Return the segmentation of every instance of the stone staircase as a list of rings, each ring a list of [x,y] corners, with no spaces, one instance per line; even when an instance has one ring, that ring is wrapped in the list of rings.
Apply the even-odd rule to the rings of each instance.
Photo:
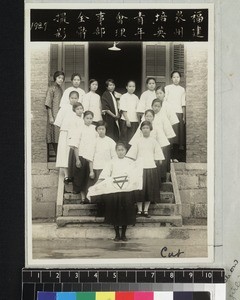
[[[60,202],[58,198],[57,216],[58,214],[56,221],[58,226],[61,227],[66,225],[77,224],[80,226],[110,226],[104,223],[104,217],[99,212],[97,203],[92,202],[89,204],[81,204],[82,200],[80,194],[72,194],[72,185],[70,184],[64,186],[62,182],[62,187],[58,188],[63,188],[64,192],[58,192],[58,197],[61,197]],[[171,226],[182,227],[182,207],[176,180],[175,175],[171,173],[172,182],[163,183],[160,192],[160,203],[150,203],[149,213],[152,218],[138,217],[136,222],[136,226]],[[62,181],[63,182],[63,178],[59,178],[59,186]],[[61,204],[61,199],[63,200]]]

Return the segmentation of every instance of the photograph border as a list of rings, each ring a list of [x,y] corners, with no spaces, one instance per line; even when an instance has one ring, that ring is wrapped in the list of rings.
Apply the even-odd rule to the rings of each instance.
[[[32,256],[32,201],[29,201],[32,197],[31,160],[31,93],[31,75],[30,46],[30,9],[56,9],[56,4],[52,3],[33,4],[27,3],[25,5],[25,192],[25,254],[26,266],[31,267],[54,267],[58,266],[65,267],[122,267],[155,267],[167,264],[169,266],[198,266],[205,263],[209,263],[214,261],[214,204],[215,200],[214,193],[214,172],[215,168],[214,163],[214,151],[215,147],[214,138],[215,114],[214,109],[215,108],[214,101],[214,41],[214,5],[210,3],[189,4],[183,3],[173,3],[169,4],[163,3],[92,3],[70,3],[68,4],[58,3],[58,9],[119,9],[132,9],[130,8],[149,9],[152,4],[154,8],[169,9],[194,9],[207,8],[209,11],[208,26],[208,32],[209,36],[208,41],[208,94],[207,111],[208,115],[207,119],[208,123],[207,130],[207,237],[208,257],[204,258],[179,258],[175,259],[167,258],[121,259],[33,259]]]

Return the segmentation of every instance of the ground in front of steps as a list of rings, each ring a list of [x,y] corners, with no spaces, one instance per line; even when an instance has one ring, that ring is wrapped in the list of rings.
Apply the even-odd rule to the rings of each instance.
[[[32,244],[32,258],[35,259],[98,259],[135,258],[139,259],[144,258],[161,258],[173,255],[180,258],[207,258],[208,254],[207,239],[207,226],[182,226],[181,228],[173,227],[129,227],[127,232],[128,242],[114,242],[114,230],[110,227],[90,227],[68,226],[58,229],[55,223],[34,223],[32,226],[33,239]]]

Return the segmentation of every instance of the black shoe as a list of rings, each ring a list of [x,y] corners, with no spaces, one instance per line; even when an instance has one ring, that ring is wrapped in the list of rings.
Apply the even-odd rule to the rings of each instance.
[[[142,212],[138,211],[136,215],[136,217],[140,217],[142,214]]]
[[[128,240],[125,235],[121,237],[122,242],[123,241],[127,241]]]
[[[71,192],[74,194],[80,194],[80,191],[75,191]]]
[[[114,239],[114,241],[120,241],[121,239],[119,235],[116,235]]]
[[[152,218],[151,217],[148,213],[149,212],[145,212],[143,213],[144,217],[148,218]]]
[[[72,182],[72,178],[68,177],[65,177],[64,179],[64,183],[66,184],[70,184],[68,183]]]
[[[91,202],[86,198],[81,202],[84,204],[89,204]]]

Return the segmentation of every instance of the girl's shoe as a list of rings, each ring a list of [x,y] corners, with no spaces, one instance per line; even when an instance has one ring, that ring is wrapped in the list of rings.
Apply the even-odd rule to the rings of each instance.
[[[65,177],[64,180],[64,184],[67,184],[71,182],[71,178],[67,177]]]
[[[86,198],[81,202],[84,204],[89,204],[91,202]]]
[[[74,194],[80,194],[80,191],[75,191],[71,192]]]
[[[144,217],[148,218],[152,218],[151,217],[148,213],[147,211],[144,211],[143,216],[144,214]]]
[[[120,241],[121,240],[120,235],[116,235],[114,239],[114,241]]]
[[[125,235],[121,237],[122,242],[123,241],[127,241],[128,240]]]
[[[136,217],[140,217],[142,214],[141,210],[140,212],[139,210],[136,215]]]

